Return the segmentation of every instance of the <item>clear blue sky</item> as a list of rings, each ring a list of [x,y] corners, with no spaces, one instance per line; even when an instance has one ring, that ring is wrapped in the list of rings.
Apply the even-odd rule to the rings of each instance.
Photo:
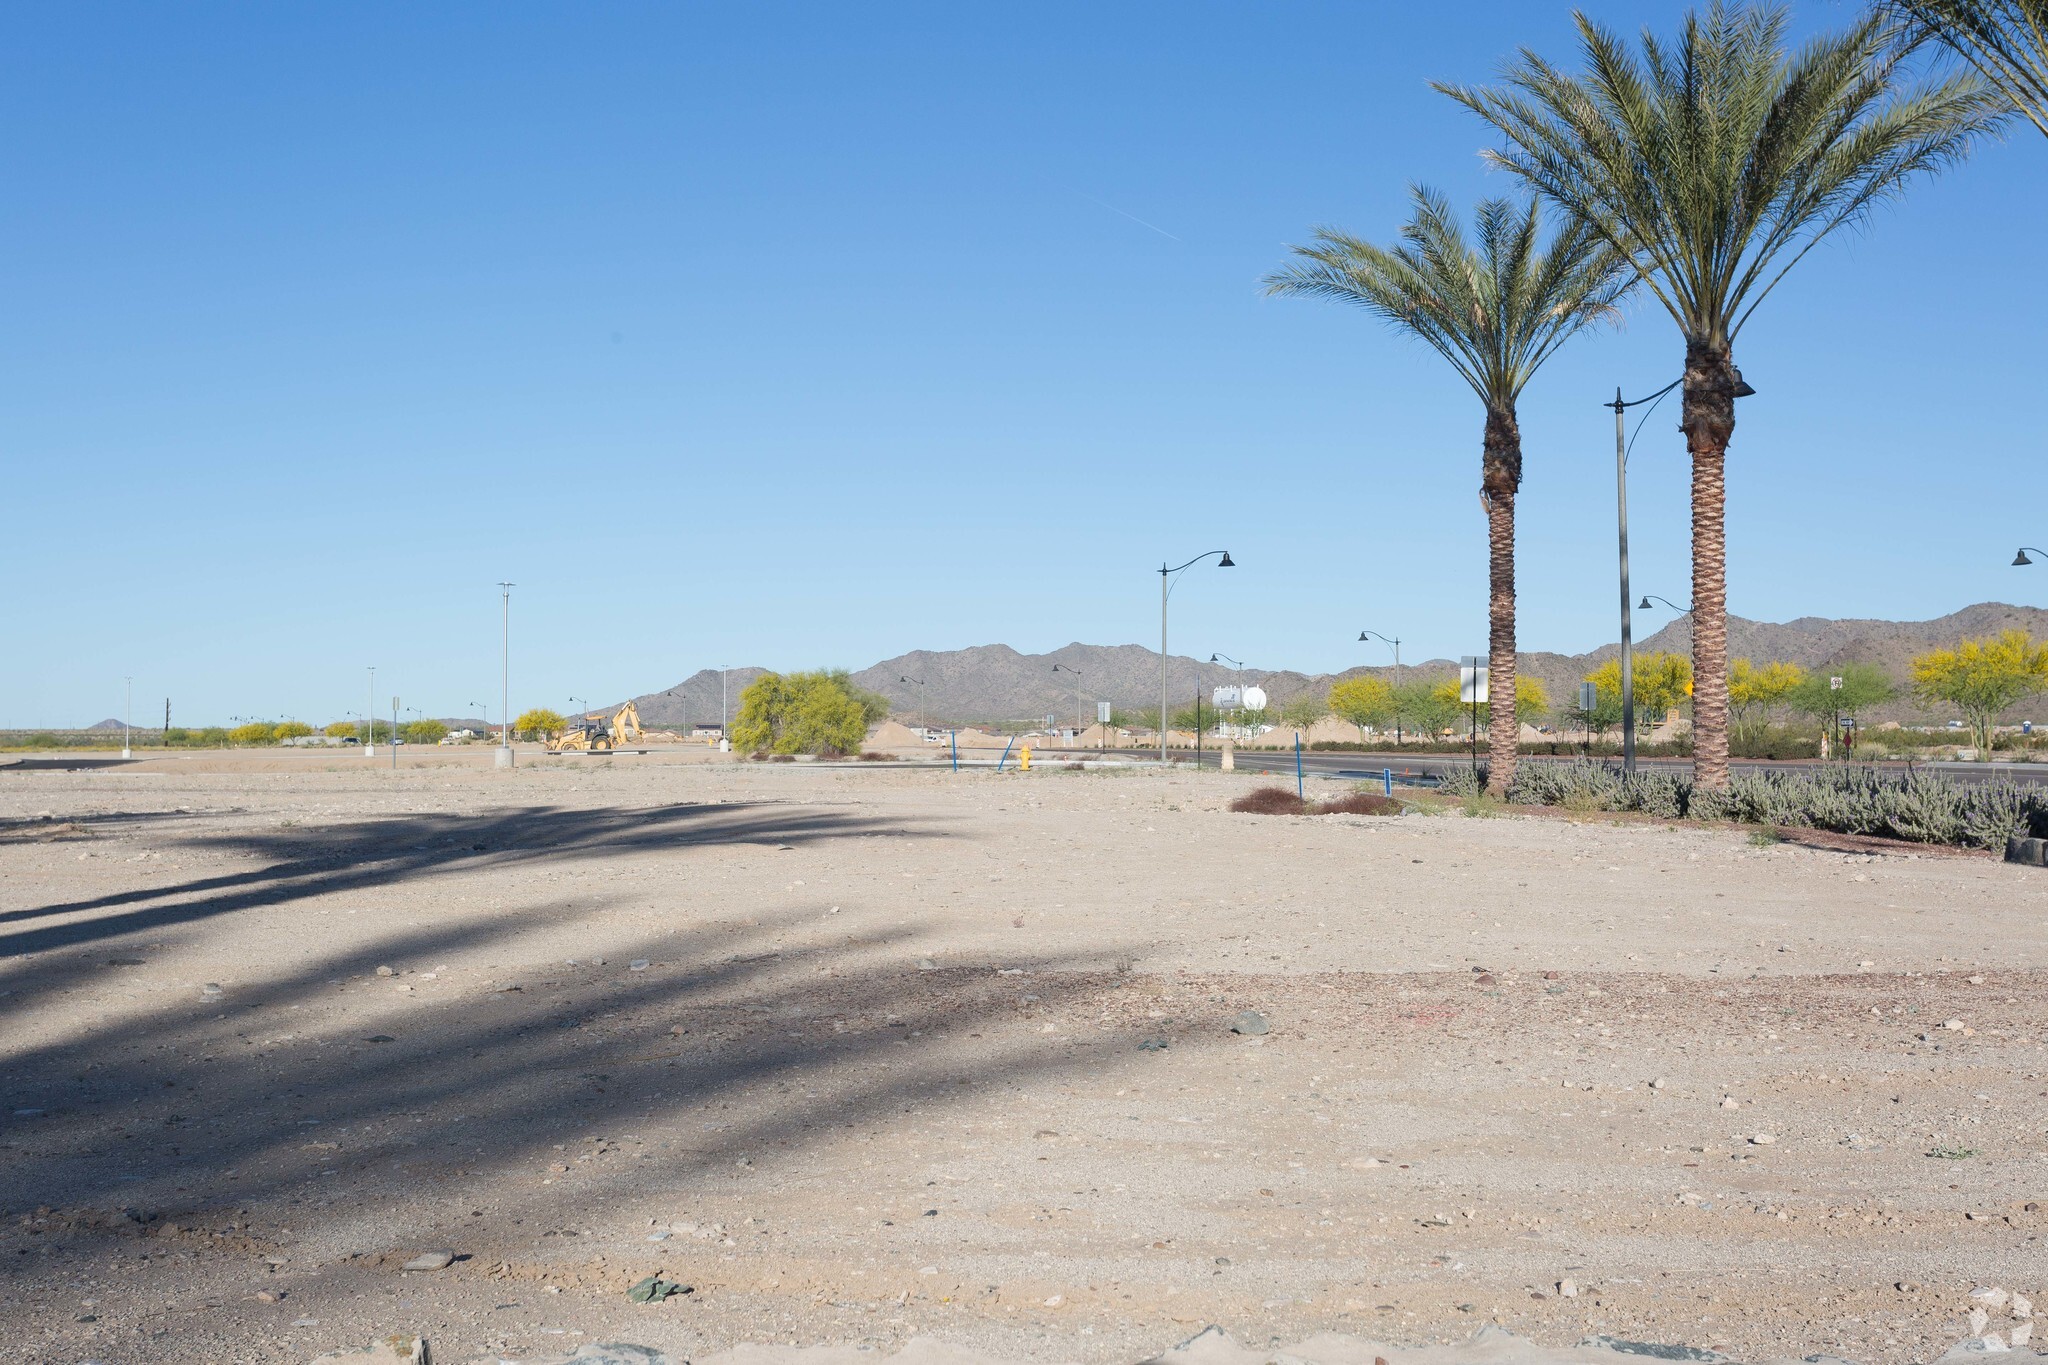
[[[1565,5],[251,5],[14,5],[0,19],[0,398],[9,493],[0,564],[11,620],[0,725],[76,725],[119,712],[122,676],[135,675],[137,716],[327,718],[361,707],[371,663],[380,693],[446,715],[497,692],[498,578],[514,579],[514,707],[647,691],[717,662],[858,667],[909,648],[1156,641],[1157,564],[1227,545],[1242,568],[1191,573],[1175,593],[1175,650],[1313,670],[1360,663],[1360,628],[1402,635],[1411,659],[1485,648],[1478,409],[1442,362],[1351,311],[1259,296],[1257,281],[1318,223],[1386,238],[1416,177],[1464,201],[1512,188],[1477,162],[1486,134],[1425,82],[1485,78],[1516,44],[1569,55]],[[2048,544],[2040,437],[2021,404],[2037,388],[2048,281],[2048,142],[2023,128],[1803,264],[1744,333],[1737,358],[1753,384],[1730,457],[1731,608],[1744,616],[1935,616],[1980,599],[2043,601],[2048,583],[2007,567],[2015,543]],[[1610,394],[1659,388],[1683,359],[1669,319],[1639,306],[1622,332],[1573,344],[1536,381],[1522,406],[1521,637],[1525,648],[1583,650],[1615,636]],[[1686,464],[1669,403],[1636,445],[1632,484],[1637,589],[1686,600]],[[1677,6],[1598,4],[1604,19],[1670,28]],[[1806,4],[1800,24],[1842,23],[1849,6]]]

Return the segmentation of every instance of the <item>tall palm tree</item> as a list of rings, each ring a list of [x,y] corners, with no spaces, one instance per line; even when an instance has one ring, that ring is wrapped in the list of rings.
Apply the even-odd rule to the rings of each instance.
[[[1329,229],[1317,231],[1313,244],[1292,249],[1301,260],[1265,279],[1268,294],[1308,296],[1356,304],[1427,343],[1445,358],[1484,405],[1481,494],[1489,535],[1489,785],[1496,794],[1504,793],[1515,772],[1519,731],[1515,706],[1515,498],[1521,484],[1522,458],[1516,407],[1520,394],[1543,362],[1572,334],[1614,316],[1616,302],[1635,283],[1628,262],[1582,223],[1570,223],[1544,246],[1536,204],[1489,198],[1476,208],[1476,245],[1468,243],[1447,200],[1416,186],[1413,213],[1390,250]]]
[[[1999,89],[2042,132],[2048,135],[2048,0],[1887,0],[1886,8],[1904,22],[1912,41],[1934,40],[1949,49]]]
[[[1584,71],[1568,74],[1526,49],[1505,66],[1500,88],[1437,85],[1498,129],[1507,145],[1488,155],[1562,210],[1582,218],[1637,266],[1647,286],[1677,322],[1686,344],[1681,425],[1692,460],[1695,781],[1706,788],[1726,786],[1728,725],[1724,463],[1742,382],[1732,354],[1736,336],[1756,307],[1820,238],[1865,216],[1919,174],[1944,168],[2006,114],[2006,104],[1969,72],[1909,85],[1899,67],[1906,55],[1879,13],[1788,53],[1784,10],[1716,2],[1704,16],[1690,11],[1674,45],[1644,33],[1640,58],[1582,13],[1576,15]]]

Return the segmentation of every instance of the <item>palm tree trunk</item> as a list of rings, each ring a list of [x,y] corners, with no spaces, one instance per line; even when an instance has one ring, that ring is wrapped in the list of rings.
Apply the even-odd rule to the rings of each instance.
[[[1512,408],[1488,410],[1484,442],[1482,499],[1488,518],[1489,562],[1489,662],[1488,791],[1497,798],[1504,797],[1514,777],[1518,756],[1519,725],[1516,708],[1515,499],[1520,481],[1521,457],[1517,419]]]
[[[1726,788],[1729,781],[1725,501],[1725,456],[1734,426],[1735,370],[1727,347],[1696,343],[1688,345],[1681,427],[1685,432],[1692,463],[1693,725],[1695,786],[1710,789]]]

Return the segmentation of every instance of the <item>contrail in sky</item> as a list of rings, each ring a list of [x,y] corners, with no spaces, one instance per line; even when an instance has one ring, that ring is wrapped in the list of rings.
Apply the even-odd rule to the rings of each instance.
[[[1178,242],[1183,240],[1174,234],[1145,220],[1083,192],[1083,196],[1100,206],[1169,238]]]

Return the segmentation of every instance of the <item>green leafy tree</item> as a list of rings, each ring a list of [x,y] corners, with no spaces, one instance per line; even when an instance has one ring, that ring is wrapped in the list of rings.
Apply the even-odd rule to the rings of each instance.
[[[530,741],[552,739],[564,732],[568,721],[559,713],[549,708],[533,708],[522,713],[514,720],[512,728],[522,738]]]
[[[1418,731],[1431,740],[1441,740],[1446,730],[1458,727],[1466,718],[1468,708],[1458,700],[1458,680],[1453,678],[1436,682],[1415,681],[1402,684],[1393,688],[1396,720],[1408,729]]]
[[[2048,0],[1892,0],[1884,7],[1905,22],[1908,44],[1934,39],[1995,85],[2009,101],[2044,134],[2048,134]]]
[[[1617,316],[1615,303],[1635,282],[1625,257],[1571,213],[1546,244],[1535,201],[1484,200],[1477,207],[1474,239],[1469,242],[1446,198],[1416,186],[1412,214],[1390,249],[1332,230],[1320,230],[1311,245],[1294,248],[1300,262],[1267,278],[1267,292],[1329,299],[1354,304],[1434,348],[1472,389],[1484,410],[1480,495],[1487,519],[1489,554],[1489,658],[1496,687],[1489,702],[1488,743],[1491,789],[1501,796],[1512,781],[1518,752],[1515,610],[1515,502],[1523,476],[1517,401],[1537,370],[1572,334]]]
[[[1385,680],[1370,676],[1361,676],[1333,683],[1326,697],[1327,708],[1333,714],[1359,728],[1361,744],[1365,742],[1367,729],[1377,730],[1394,725],[1396,718],[1395,690]]]
[[[2007,114],[2005,99],[1966,72],[1911,83],[1889,20],[1874,12],[1788,52],[1783,9],[1716,3],[1704,13],[1688,12],[1675,42],[1645,34],[1638,57],[1614,33],[1577,14],[1582,72],[1567,72],[1527,50],[1507,65],[1499,87],[1437,86],[1491,124],[1507,142],[1490,157],[1564,212],[1584,221],[1636,266],[1646,286],[1676,321],[1685,345],[1681,426],[1692,459],[1695,781],[1711,790],[1728,784],[1725,460],[1743,382],[1732,353],[1741,327],[1791,267],[1828,233],[1866,220],[1873,206],[1900,193],[1910,180],[1955,161]]]
[[[887,716],[888,701],[853,685],[843,669],[802,673],[762,673],[743,691],[732,735],[733,743],[743,751],[789,754],[804,753],[827,755],[858,753],[873,722]]]
[[[415,745],[427,745],[438,744],[449,732],[449,727],[438,719],[425,718],[405,724],[402,733],[407,743]]]
[[[1898,694],[1897,683],[1880,667],[1863,661],[1831,665],[1827,670],[1811,674],[1787,694],[1785,703],[1792,712],[1812,719],[1826,732],[1833,733],[1838,718],[1890,700]],[[1842,678],[1841,688],[1831,686],[1834,677]]]
[[[1963,641],[1954,649],[1938,649],[1911,660],[1914,693],[1924,701],[1946,703],[1957,708],[1968,725],[1981,757],[1989,758],[1997,717],[2013,704],[2048,690],[2048,644],[2036,644],[2027,632],[2014,629],[1990,638]]]
[[[1324,700],[1311,693],[1305,693],[1279,706],[1278,713],[1280,723],[1291,728],[1308,730],[1331,711]]]

